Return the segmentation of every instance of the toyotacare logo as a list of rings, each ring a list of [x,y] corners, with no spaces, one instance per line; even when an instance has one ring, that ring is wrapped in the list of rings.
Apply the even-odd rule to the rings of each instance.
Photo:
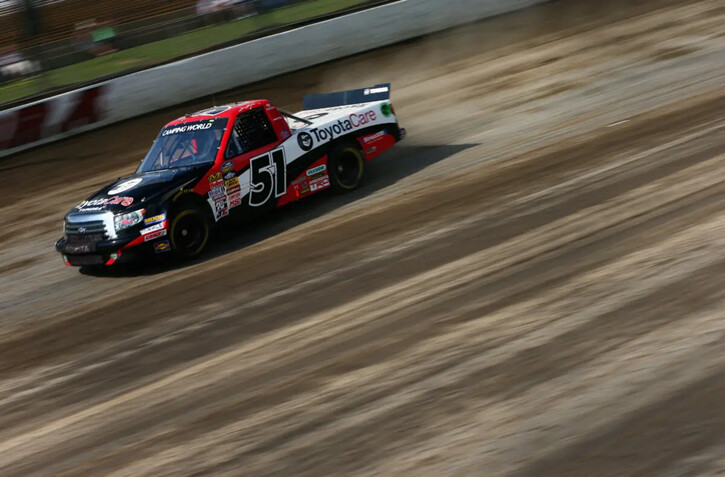
[[[366,111],[359,114],[355,113],[350,114],[347,119],[341,119],[330,125],[320,127],[309,130],[315,136],[315,140],[319,142],[323,142],[332,140],[351,131],[360,127],[372,125],[371,123],[377,120],[376,114],[372,111]]]
[[[312,149],[314,142],[312,137],[309,133],[305,132],[300,132],[297,138],[298,144],[303,151],[308,151]]]
[[[81,203],[74,208],[79,210],[83,209],[86,210],[92,208],[101,208],[106,205],[116,205],[120,204],[124,207],[127,207],[133,204],[134,198],[132,197],[115,196],[110,198],[104,199],[97,199],[87,200]]]
[[[346,119],[347,120],[339,120],[335,123],[331,125],[312,129],[311,131],[314,135],[316,140],[320,142],[329,141],[354,129],[352,122]]]

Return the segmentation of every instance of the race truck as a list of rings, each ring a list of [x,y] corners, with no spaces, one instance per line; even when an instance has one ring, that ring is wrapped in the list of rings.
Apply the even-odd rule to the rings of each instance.
[[[390,83],[369,88],[304,96],[304,110],[293,114],[280,110],[267,100],[254,100],[214,107],[178,118],[164,126],[133,175],[116,180],[70,210],[64,217],[64,235],[55,245],[67,266],[112,265],[142,252],[161,254],[166,253],[185,258],[196,257],[205,250],[214,227],[233,217],[245,217],[281,206],[327,189],[343,192],[357,189],[363,180],[366,163],[405,137],[405,130],[399,127],[390,98]]]

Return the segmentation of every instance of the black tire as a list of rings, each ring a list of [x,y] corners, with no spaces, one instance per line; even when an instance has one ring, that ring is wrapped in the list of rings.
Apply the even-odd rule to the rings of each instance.
[[[211,233],[211,227],[209,218],[205,211],[197,206],[188,206],[179,209],[172,214],[169,229],[169,237],[172,251],[177,256],[185,258],[193,258],[201,254],[205,249],[208,243]]]
[[[365,160],[360,148],[350,143],[340,143],[331,150],[328,161],[328,167],[331,189],[337,192],[348,192],[356,189],[362,184],[365,170]]]

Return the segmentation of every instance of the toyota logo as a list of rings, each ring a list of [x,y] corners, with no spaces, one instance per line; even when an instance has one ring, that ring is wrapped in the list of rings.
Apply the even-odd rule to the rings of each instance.
[[[309,133],[305,132],[300,132],[297,138],[299,147],[304,151],[310,151],[313,146],[313,142],[314,142],[312,137]]]
[[[86,230],[88,230],[84,227],[79,227],[78,230],[78,232],[82,234],[86,233]]]

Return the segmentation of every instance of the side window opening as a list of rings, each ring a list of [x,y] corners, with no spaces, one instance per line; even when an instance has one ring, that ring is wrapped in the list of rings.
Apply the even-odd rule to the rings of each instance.
[[[225,154],[225,158],[231,158],[245,153],[271,144],[277,141],[276,134],[262,107],[240,114],[235,121]]]

